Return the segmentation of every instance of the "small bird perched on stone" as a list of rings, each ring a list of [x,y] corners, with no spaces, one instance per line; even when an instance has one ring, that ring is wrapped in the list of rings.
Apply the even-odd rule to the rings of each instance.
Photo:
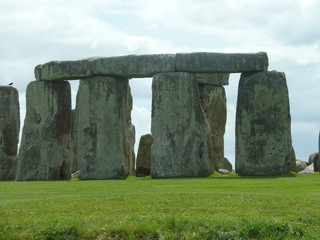
[[[13,85],[13,82],[10,83],[8,85],[12,86],[10,85]]]

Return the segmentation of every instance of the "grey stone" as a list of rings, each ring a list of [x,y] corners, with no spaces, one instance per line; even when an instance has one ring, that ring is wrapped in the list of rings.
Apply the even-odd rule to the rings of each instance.
[[[220,169],[225,169],[231,172],[232,170],[232,165],[227,158],[223,157],[224,158],[220,159],[221,160],[217,162],[217,167],[215,168]]]
[[[147,134],[140,137],[138,152],[137,156],[136,167],[136,176],[146,176],[150,175],[151,163],[151,146],[153,142],[153,137],[151,134]]]
[[[198,84],[213,85],[220,86],[225,85],[229,85],[229,73],[220,74],[216,73],[195,73],[195,74],[197,81]]]
[[[237,105],[236,120],[236,172],[241,175],[266,175],[288,173],[293,165],[292,161],[295,161],[292,154],[291,126],[291,122],[288,93],[285,74],[273,71],[271,72],[266,72],[242,74],[239,84]]]
[[[299,172],[299,174],[309,174],[314,173],[314,164],[313,163],[311,164],[304,169],[304,170]]]
[[[307,166],[306,162],[305,162],[301,160],[296,160],[296,172],[299,172],[304,170]]]
[[[131,89],[129,85],[128,85],[126,101],[127,102],[126,109],[126,127],[125,131],[126,147],[125,154],[128,161],[129,176],[130,175],[135,175],[135,154],[134,150],[135,142],[135,127],[132,123],[131,118],[131,114],[133,102],[133,99],[131,93]]]
[[[80,164],[78,156],[78,123],[79,119],[78,108],[78,103],[76,103],[76,108],[72,110],[72,117],[71,132],[70,151],[70,161],[71,171],[72,173],[75,172],[80,169]]]
[[[317,153],[314,158],[314,163],[313,161],[314,165],[314,172],[319,172],[319,163],[320,165],[319,160],[319,153]]]
[[[77,171],[71,174],[71,178],[74,179],[80,179],[81,176],[80,171],[81,170],[77,170]]]
[[[230,171],[226,169],[218,169],[219,173],[222,174],[230,174]]]
[[[210,128],[204,118],[200,103],[200,98],[195,75],[190,73],[165,73],[163,74],[157,74],[153,77],[152,90],[152,119],[151,130],[154,140],[151,149],[151,177],[158,177],[196,176],[202,174],[211,174],[214,170],[214,160],[212,156],[211,149]]]
[[[315,157],[316,157],[318,153],[316,152],[311,154],[310,154],[308,159],[308,163],[309,165],[313,163],[314,163]]]
[[[170,72],[175,72],[175,54],[155,54],[153,55],[132,55],[116,57],[109,57],[96,59],[93,63],[93,70],[95,75],[113,75],[124,76],[130,78],[139,78],[152,77],[155,73]]]
[[[18,91],[14,87],[8,86],[0,86],[0,180],[11,180],[15,179],[17,164],[17,152],[19,137],[20,123],[19,102],[19,98]]]
[[[71,61],[51,61],[42,65],[36,66],[34,71],[36,80],[46,80],[50,81],[55,80],[73,80],[88,77],[94,75],[92,67],[93,60],[97,58],[89,58],[87,59]]]
[[[16,180],[59,180],[71,178],[69,152],[71,124],[71,96],[70,85],[67,81],[55,82],[34,81],[28,84],[26,96],[26,113],[20,147]]]
[[[268,68],[268,57],[265,52],[253,53],[222,53],[200,52],[196,52],[194,53],[184,53],[176,54],[176,71],[181,72],[214,73],[226,73],[249,72],[266,71]]]
[[[78,132],[78,156],[80,163],[81,179],[101,179],[125,177],[129,174],[128,160],[126,155],[127,143],[126,135],[128,118],[127,100],[129,87],[127,78],[102,76],[81,80],[78,92],[78,109],[79,113]]]
[[[216,169],[225,168],[224,149],[224,139],[226,120],[227,115],[226,100],[225,89],[221,86],[203,85],[199,85],[201,105],[204,112],[205,119],[206,119],[210,127],[211,131],[211,137],[213,154],[216,162]],[[232,170],[232,165],[230,170]]]

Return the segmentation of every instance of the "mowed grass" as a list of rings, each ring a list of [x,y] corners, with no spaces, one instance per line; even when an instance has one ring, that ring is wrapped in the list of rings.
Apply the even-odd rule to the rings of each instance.
[[[225,175],[214,174],[210,177],[192,178],[158,179],[129,177],[125,180],[114,180],[70,181],[0,182],[0,239],[320,239],[320,174],[276,176],[270,177],[239,177],[235,175]]]

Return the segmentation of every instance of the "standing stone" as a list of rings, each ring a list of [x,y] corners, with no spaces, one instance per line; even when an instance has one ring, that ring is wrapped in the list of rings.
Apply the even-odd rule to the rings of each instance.
[[[196,176],[202,174],[211,174],[214,170],[214,163],[212,158],[211,149],[210,128],[205,120],[200,104],[200,98],[195,75],[191,73],[164,73],[154,75],[152,86],[152,124],[151,129],[154,140],[151,149],[151,173],[152,177]]]
[[[237,105],[236,122],[236,172],[241,175],[266,175],[288,173],[293,165],[295,165],[295,160],[292,155],[291,123],[288,92],[285,75],[284,73],[272,71],[273,72],[266,72],[242,74],[239,84]]]
[[[80,165],[81,179],[102,179],[122,177],[127,176],[129,172],[128,161],[126,153],[127,145],[126,132],[128,127],[127,123],[128,119],[127,114],[129,114],[127,100],[129,87],[127,78],[119,77],[100,76],[81,80],[78,92],[78,109],[79,113],[78,132],[78,157],[80,161]]]
[[[77,102],[76,104],[76,108],[72,110],[72,115],[71,132],[70,151],[70,158],[71,172],[74,173],[79,170],[80,170],[80,165],[78,155],[78,114],[79,116],[78,111]]]
[[[224,139],[226,120],[227,113],[225,89],[221,86],[205,85],[199,85],[201,104],[202,108],[204,112],[205,119],[206,119],[211,129],[211,138],[212,144],[213,154],[216,160],[217,168],[223,168],[224,162]]]
[[[153,141],[153,137],[151,134],[148,134],[141,136],[139,143],[136,165],[136,176],[146,176],[150,175],[151,163],[151,148]]]
[[[19,98],[18,91],[14,87],[8,86],[0,86],[0,142],[1,146],[0,153],[0,180],[11,180],[15,179],[17,163],[17,152],[19,137],[20,124],[19,103]]]
[[[16,180],[59,180],[71,178],[69,152],[71,124],[71,94],[70,85],[67,81],[55,82],[50,82],[37,81],[29,83],[27,88],[26,97],[26,113],[23,130],[21,143],[19,151],[19,156]]]
[[[126,109],[126,129],[125,133],[126,143],[126,149],[125,153],[128,163],[129,175],[135,175],[135,154],[134,150],[135,140],[135,127],[132,123],[131,118],[131,114],[133,103],[133,99],[131,93],[131,89],[129,85],[128,84],[127,95],[127,99],[126,97],[127,102]]]

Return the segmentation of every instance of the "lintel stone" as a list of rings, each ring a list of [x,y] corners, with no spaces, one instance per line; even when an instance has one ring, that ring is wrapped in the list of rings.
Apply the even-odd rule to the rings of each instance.
[[[213,85],[218,86],[229,85],[229,73],[224,73],[220,74],[216,73],[195,73],[196,79],[198,84],[203,85]]]
[[[178,72],[207,73],[224,73],[249,72],[266,71],[268,67],[268,59],[267,54],[263,52],[246,54],[234,53],[230,54],[226,53],[197,52],[195,53],[162,54],[144,55],[132,55],[113,57],[96,57],[73,61],[53,61],[37,66],[34,71],[36,80],[43,80],[51,81],[62,80],[76,80],[96,76],[120,76],[128,78],[139,78],[154,77],[152,76],[159,73]]]
[[[194,53],[186,53],[182,54],[180,53],[176,54],[176,71],[181,72],[195,72],[228,73],[253,72],[267,71],[268,67],[268,57],[265,52],[253,53],[223,53],[201,52],[196,52]]]

